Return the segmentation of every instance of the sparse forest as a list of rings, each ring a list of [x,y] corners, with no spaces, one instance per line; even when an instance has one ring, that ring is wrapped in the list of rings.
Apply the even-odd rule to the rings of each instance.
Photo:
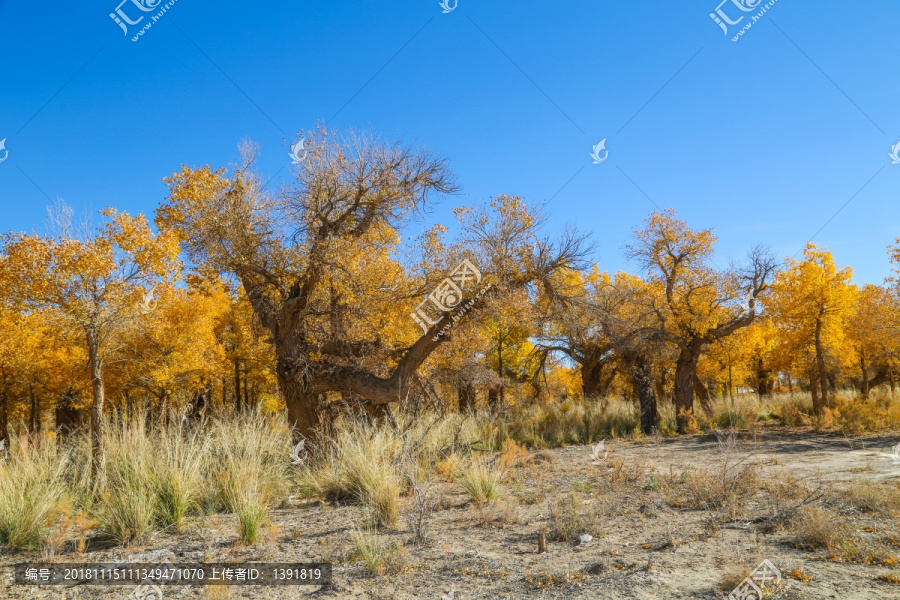
[[[183,535],[182,547],[216,535],[219,543],[196,543],[200,559],[224,546],[278,548],[294,539],[327,539],[323,529],[308,523],[327,515],[352,537],[310,544],[310,556],[348,568],[330,591],[340,597],[368,581],[352,565],[380,582],[427,570],[427,552],[459,555],[445,570],[465,577],[435,583],[435,598],[476,581],[482,591],[507,585],[574,598],[582,587],[643,568],[644,557],[618,565],[611,544],[593,568],[480,565],[442,537],[441,526],[528,530],[510,543],[532,553],[540,542],[577,551],[585,536],[606,540],[614,514],[667,521],[640,553],[673,551],[692,537],[670,529],[677,522],[714,537],[740,519],[764,535],[782,535],[798,554],[821,550],[825,560],[871,566],[896,593],[900,499],[896,477],[849,491],[820,482],[809,472],[768,478],[737,454],[736,444],[770,434],[868,439],[900,430],[900,244],[887,250],[896,269],[881,285],[858,285],[827,248],[809,242],[795,258],[776,257],[761,243],[734,264],[716,254],[716,231],[693,227],[671,209],[654,212],[622,237],[634,270],[614,273],[605,270],[588,231],[549,229],[549,206],[505,194],[454,208],[457,223],[435,223],[429,213],[435,202],[452,203],[459,186],[447,160],[422,148],[378,136],[318,130],[306,133],[306,158],[294,166],[293,184],[273,190],[255,167],[255,148],[244,143],[238,165],[185,167],[167,178],[168,193],[153,214],[128,214],[113,206],[85,219],[62,203],[50,207],[46,228],[38,233],[5,233],[0,255],[0,547],[53,559],[151,544],[162,536]],[[709,444],[704,460],[657,472],[638,452],[696,439]],[[554,493],[539,471],[554,465],[563,471],[579,461],[585,465]],[[414,597],[408,581],[366,597]],[[884,535],[853,534],[852,517]],[[610,458],[580,447],[605,441]],[[810,569],[795,568],[795,594]],[[728,563],[752,569],[758,561],[733,559]]]

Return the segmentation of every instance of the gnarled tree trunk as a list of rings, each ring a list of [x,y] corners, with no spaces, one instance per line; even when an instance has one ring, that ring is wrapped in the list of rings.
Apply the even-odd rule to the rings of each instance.
[[[458,408],[460,413],[466,414],[475,410],[476,404],[476,391],[474,383],[471,381],[463,381],[457,384],[458,402]]]
[[[703,345],[701,341],[695,340],[681,348],[676,364],[674,388],[674,400],[677,426],[679,433],[684,433],[687,429],[693,415],[694,381],[697,365]]]
[[[657,398],[654,388],[655,384],[650,362],[642,353],[636,353],[629,358],[629,369],[640,408],[641,424],[641,430],[646,435],[651,434],[658,426],[658,417]]]

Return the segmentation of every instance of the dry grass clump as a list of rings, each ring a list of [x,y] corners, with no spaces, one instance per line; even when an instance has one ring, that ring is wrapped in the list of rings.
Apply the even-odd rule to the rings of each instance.
[[[474,457],[459,470],[458,481],[463,487],[472,499],[476,506],[483,506],[491,504],[502,495],[503,491],[502,483],[505,473],[504,469],[481,457]]]
[[[836,426],[849,433],[856,434],[871,431],[880,431],[888,429],[900,429],[900,402],[894,399],[889,390],[871,392],[869,399],[863,399],[854,391],[846,392],[836,395],[827,414]]]
[[[733,433],[728,435],[721,435],[719,442],[720,453],[719,464],[709,469],[687,469],[679,473],[671,473],[663,475],[652,475],[644,489],[660,490],[666,504],[678,508],[689,508],[708,511],[711,519],[709,524],[715,529],[715,523],[723,515],[730,520],[743,515],[750,501],[757,495],[763,484],[755,466],[749,463],[747,456],[739,457],[736,447],[736,440]]]
[[[142,423],[136,426],[107,424],[104,445],[104,460],[100,480],[96,488],[96,500],[93,511],[102,528],[114,539],[122,544],[146,539],[152,531],[158,516],[158,505],[156,478],[157,469],[162,467],[158,460],[156,441],[151,439]]]
[[[361,418],[345,418],[336,423],[329,436],[321,435],[314,444],[307,477],[315,485],[315,490],[328,500],[352,499],[365,507],[371,526],[392,527],[401,512],[401,493],[410,494],[405,511],[415,513],[417,539],[427,527],[427,517],[434,503],[430,497],[432,471],[450,482],[458,476],[460,458],[457,451],[479,445],[495,445],[499,435],[494,425],[487,421],[480,425],[474,418],[459,415],[425,418],[401,414],[396,415],[390,423],[380,425]],[[427,477],[420,477],[423,468],[428,471]]]
[[[385,545],[378,536],[377,532],[369,530],[361,530],[353,533],[353,549],[352,556],[357,560],[361,561],[370,572],[377,575],[394,574],[402,572],[407,566],[409,562],[409,552],[398,542],[392,545]]]
[[[288,483],[288,468],[291,444],[291,434],[278,415],[249,414],[232,421],[216,422],[210,433],[210,452],[205,469],[210,487],[220,505],[237,515],[241,540],[251,545],[257,541],[262,528],[267,522],[270,507],[280,502]]]
[[[158,454],[154,476],[154,484],[156,499],[156,512],[161,526],[180,528],[186,514],[198,505],[203,492],[203,469],[207,451],[207,437],[199,430],[190,431],[179,426],[171,429],[162,436],[157,450]]]
[[[596,537],[601,535],[603,525],[600,513],[595,508],[592,502],[584,500],[575,493],[564,497],[553,500],[550,506],[550,526],[548,534],[549,539],[560,542],[574,542],[579,540],[581,536],[586,534]]]
[[[841,491],[840,496],[843,501],[854,508],[865,512],[882,516],[891,516],[900,511],[900,483],[875,483],[866,481],[857,486],[851,487]]]
[[[811,550],[822,549],[832,551],[837,549],[839,545],[846,544],[850,535],[850,528],[845,521],[836,514],[819,506],[809,506],[800,510],[798,516],[793,525],[792,544],[798,547]]]
[[[399,516],[401,484],[397,466],[402,445],[395,431],[389,427],[382,427],[360,420],[348,420],[343,423],[332,439],[319,438],[320,453],[316,456],[312,471],[321,493],[328,499],[352,498],[364,505],[373,524],[385,527],[393,525]]]
[[[639,412],[634,403],[617,397],[592,400],[567,399],[562,402],[533,404],[508,415],[509,422],[504,428],[504,437],[510,437],[534,447],[557,447],[569,444],[587,444],[611,437],[633,437],[638,435],[640,420]]]
[[[61,502],[66,494],[64,473],[68,460],[67,453],[58,453],[48,443],[37,450],[26,441],[14,439],[9,456],[0,462],[0,542],[12,548],[36,548],[46,540],[55,517],[59,515]]]

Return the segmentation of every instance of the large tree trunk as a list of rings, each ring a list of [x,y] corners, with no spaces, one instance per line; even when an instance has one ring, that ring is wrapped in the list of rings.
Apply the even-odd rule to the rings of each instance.
[[[757,393],[760,398],[770,395],[772,391],[771,378],[771,371],[765,368],[762,357],[758,358],[756,371],[757,387]]]
[[[57,435],[57,442],[62,443],[67,439],[69,435],[81,427],[81,412],[72,406],[72,401],[71,390],[70,390],[62,396],[57,404],[55,414],[55,423]]]
[[[666,384],[668,369],[664,368],[659,368],[659,377],[655,381],[655,388],[657,400],[662,400],[666,398]]]
[[[694,379],[696,372],[696,367],[702,347],[702,342],[693,341],[682,348],[676,363],[674,390],[674,400],[678,433],[684,433],[687,429],[693,415]]]
[[[694,393],[700,401],[702,408],[707,415],[711,417],[713,413],[713,409],[711,397],[709,391],[695,371],[694,373],[693,382]]]
[[[502,386],[498,386],[489,388],[488,395],[488,403],[491,413],[495,416],[499,415],[502,410],[502,397],[501,392]]]
[[[293,429],[293,434],[296,441],[309,438],[313,435],[314,431],[320,422],[319,409],[319,395],[312,392],[294,377],[284,375],[283,369],[279,368],[279,387],[284,397],[287,409],[288,423]]]
[[[650,362],[642,354],[636,354],[630,362],[633,382],[640,409],[641,421],[641,430],[646,435],[650,435],[658,426],[658,419],[657,398],[654,388],[655,383]]]
[[[475,410],[476,404],[476,391],[474,383],[470,381],[463,381],[457,384],[458,400],[458,407],[460,413],[466,414]]]
[[[93,332],[89,332],[87,336],[89,355],[89,365],[91,378],[93,401],[91,409],[91,433],[92,455],[92,475],[97,476],[100,469],[103,457],[104,427],[104,414],[103,416],[105,390],[100,353],[99,342]]]
[[[602,398],[607,396],[611,385],[617,373],[617,367],[608,368],[610,365],[609,361],[604,359],[591,357],[581,365],[581,371],[583,395],[584,399],[595,398]]]

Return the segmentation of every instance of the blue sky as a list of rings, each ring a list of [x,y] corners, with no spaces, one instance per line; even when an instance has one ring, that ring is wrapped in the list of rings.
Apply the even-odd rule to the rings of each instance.
[[[745,17],[726,37],[710,17],[719,0],[619,2],[546,2],[488,3],[463,0],[447,15],[436,0],[409,2],[210,2],[179,0],[135,43],[130,38],[150,17],[124,33],[109,16],[120,0],[35,5],[24,0],[0,0],[0,33],[5,55],[0,67],[0,134],[10,155],[0,166],[0,230],[40,230],[49,199],[61,198],[81,211],[109,206],[150,214],[166,193],[162,179],[183,164],[223,166],[237,159],[237,142],[247,137],[261,145],[259,168],[277,184],[290,178],[288,150],[298,131],[324,121],[334,128],[371,128],[388,136],[418,142],[450,158],[464,192],[458,197],[442,198],[431,217],[446,224],[453,206],[505,192],[548,204],[552,230],[571,224],[594,234],[602,269],[630,269],[622,253],[632,231],[655,207],[673,206],[694,228],[713,227],[719,236],[720,265],[762,242],[780,257],[796,254],[810,237],[832,249],[839,264],[853,266],[856,283],[880,282],[889,270],[885,247],[900,235],[897,195],[900,169],[887,155],[900,140],[900,80],[897,76],[896,49],[900,4],[874,0],[863,8],[844,2],[779,0],[735,43],[730,39],[766,2],[745,13],[729,0],[720,8],[732,20]],[[605,137],[608,159],[593,165],[591,147]],[[120,7],[133,20],[143,13],[129,0]]]

